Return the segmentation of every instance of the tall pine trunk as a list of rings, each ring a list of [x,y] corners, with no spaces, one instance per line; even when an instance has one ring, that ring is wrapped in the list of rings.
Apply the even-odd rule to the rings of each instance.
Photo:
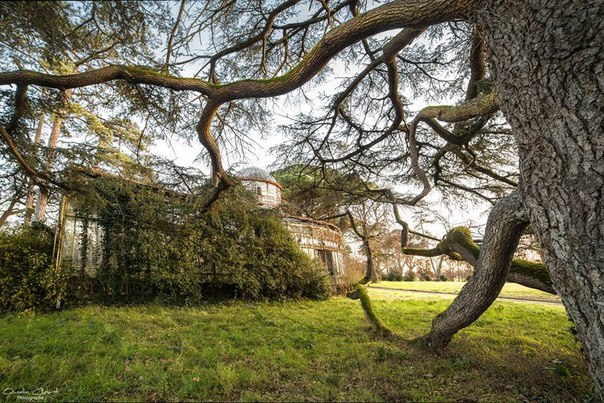
[[[48,143],[48,155],[46,163],[46,171],[50,172],[54,164],[55,157],[54,153],[55,153],[63,123],[62,110],[55,117],[52,126],[52,128]],[[35,211],[35,221],[44,222],[45,218],[49,195],[49,190],[47,186],[41,184]],[[66,103],[70,100],[73,93],[73,89],[67,89],[62,94],[62,102]]]
[[[604,391],[604,72],[604,55],[601,50],[604,39],[604,7],[601,0],[562,1],[537,0],[517,1],[485,1],[484,11],[475,14],[476,23],[482,28],[490,53],[490,62],[502,109],[515,133],[519,149],[522,200],[538,238],[555,287],[560,295],[583,343],[592,375],[599,390]]]
[[[30,177],[28,181],[28,187],[26,203],[26,210],[24,220],[24,225],[30,225],[34,211],[34,205],[35,189],[34,191],[35,182],[34,178]],[[45,115],[43,111],[39,116],[34,143],[34,149],[37,157],[38,155],[38,151],[41,140],[45,119]]]

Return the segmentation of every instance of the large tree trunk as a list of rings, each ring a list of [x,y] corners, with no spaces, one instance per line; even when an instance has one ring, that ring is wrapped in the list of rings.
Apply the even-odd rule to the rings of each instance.
[[[604,391],[604,110],[604,54],[601,50],[604,39],[604,7],[601,0],[562,0],[554,2],[546,0],[532,0],[522,1],[500,0],[484,2],[484,10],[473,16],[484,32],[490,52],[490,62],[502,109],[515,133],[519,149],[522,200],[541,245],[546,266],[584,345],[591,373],[599,390]]]
[[[514,193],[499,201],[490,213],[484,238],[483,243],[473,276],[462,289],[450,306],[433,320],[431,332],[418,340],[432,349],[437,350],[445,347],[459,330],[473,323],[496,299],[505,283],[510,266],[521,235],[528,223],[522,207],[522,202],[518,194]]]

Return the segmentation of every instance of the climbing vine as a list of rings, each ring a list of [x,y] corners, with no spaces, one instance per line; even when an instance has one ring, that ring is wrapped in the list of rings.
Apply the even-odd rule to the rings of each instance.
[[[94,219],[102,229],[102,261],[93,273],[64,268],[80,278],[86,284],[84,296],[102,301],[131,301],[157,299],[189,303],[198,302],[209,297],[224,296],[247,299],[324,298],[330,294],[328,279],[325,273],[299,249],[275,213],[258,209],[242,187],[236,187],[230,190],[209,210],[201,208],[197,197],[154,186],[140,184],[111,177],[98,177],[85,184],[85,190],[71,196],[70,201],[80,217],[85,217],[82,228],[87,228]],[[82,257],[87,256],[89,246],[85,230],[81,236]]]

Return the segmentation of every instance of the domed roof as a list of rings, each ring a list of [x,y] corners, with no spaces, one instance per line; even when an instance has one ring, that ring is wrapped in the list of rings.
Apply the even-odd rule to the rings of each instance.
[[[278,184],[277,180],[268,172],[262,168],[254,167],[246,167],[237,172],[236,176],[241,179],[248,180],[256,180],[269,182],[273,183]]]
[[[235,176],[244,181],[257,181],[266,182],[276,186],[282,190],[282,185],[268,172],[262,168],[254,167],[246,167],[237,172]]]

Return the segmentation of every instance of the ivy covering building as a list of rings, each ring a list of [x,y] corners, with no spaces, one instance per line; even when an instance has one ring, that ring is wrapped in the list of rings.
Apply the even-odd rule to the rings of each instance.
[[[328,223],[283,215],[278,208],[281,203],[281,187],[267,172],[256,169],[256,174],[241,178],[243,186],[224,195],[209,211],[199,209],[197,201],[204,191],[203,186],[190,193],[174,190],[152,182],[121,178],[98,170],[80,176],[80,191],[63,195],[55,248],[56,270],[74,279],[85,298],[92,295],[102,302],[156,298],[195,301],[218,295],[250,299],[276,299],[292,297],[324,297],[329,294],[329,288],[337,286],[344,272],[342,264],[343,244],[340,229]]]

